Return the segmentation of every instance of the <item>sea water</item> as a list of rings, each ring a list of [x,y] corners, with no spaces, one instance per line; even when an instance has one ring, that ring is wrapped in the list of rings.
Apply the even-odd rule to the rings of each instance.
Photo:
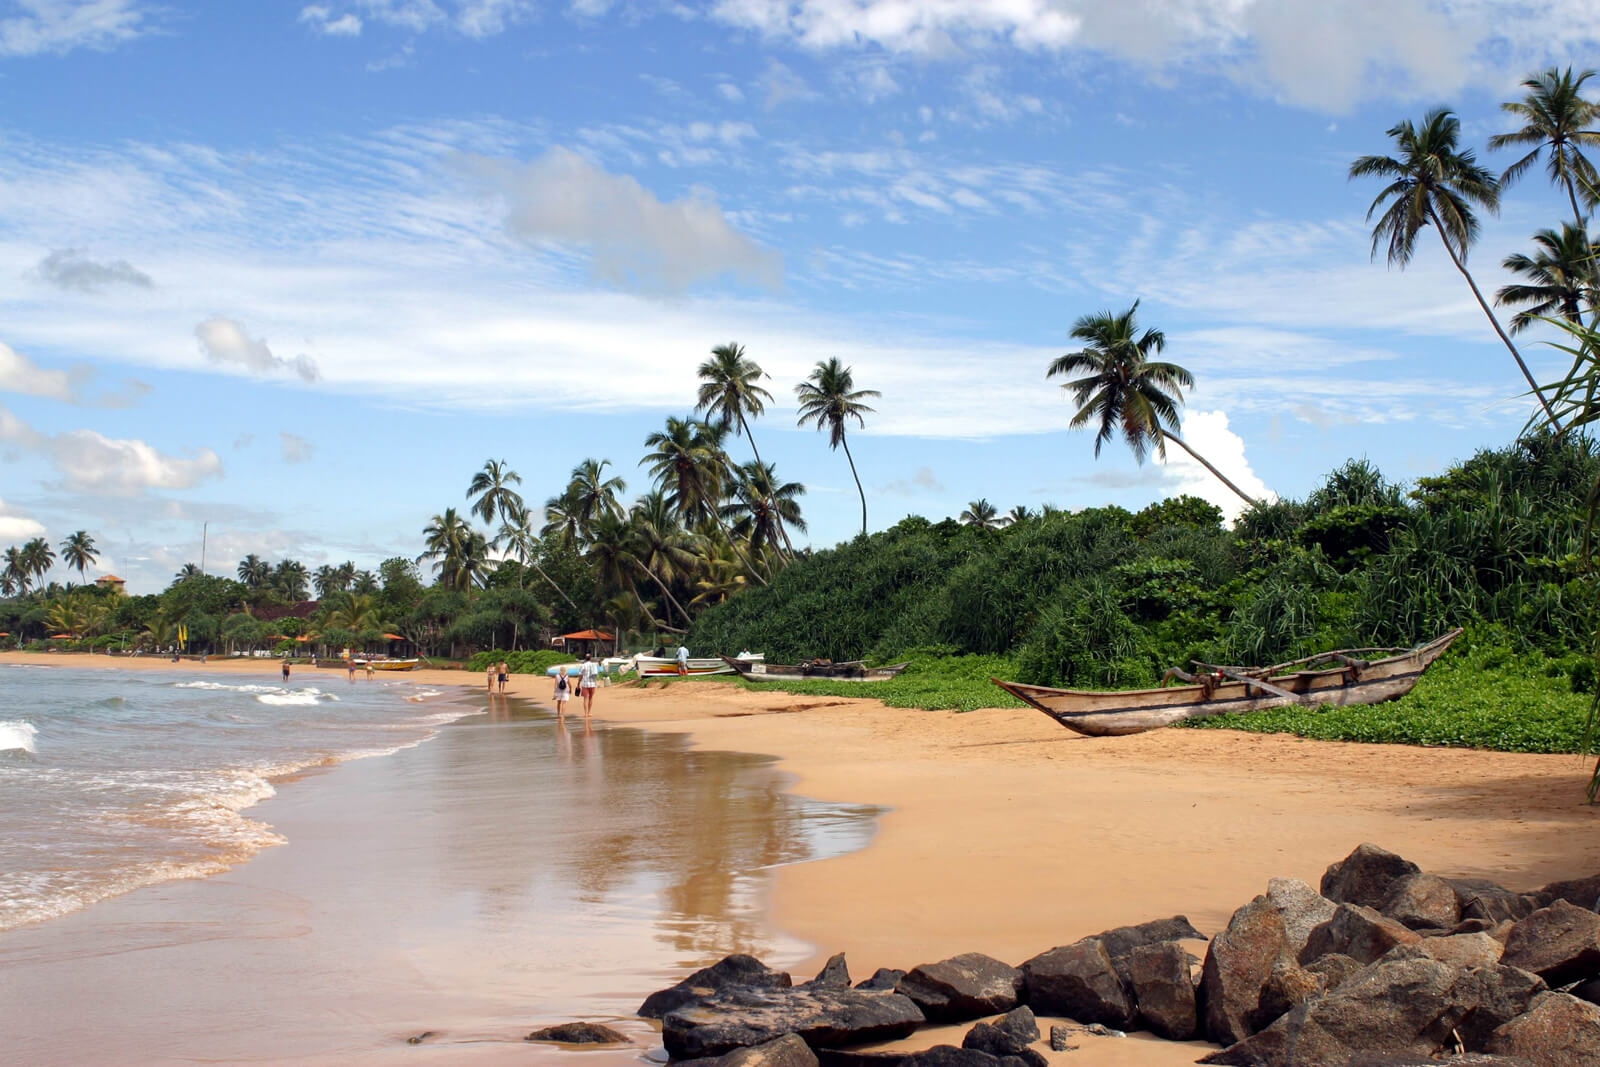
[[[262,684],[260,676],[209,675],[203,680],[167,672],[69,669],[0,665],[0,932],[57,917],[142,886],[218,873],[283,840],[271,827],[250,817],[246,809],[275,793],[274,780],[304,768],[394,752],[432,737],[440,724],[472,710],[427,702],[440,693],[399,682],[346,682],[342,672],[301,670],[286,684]]]

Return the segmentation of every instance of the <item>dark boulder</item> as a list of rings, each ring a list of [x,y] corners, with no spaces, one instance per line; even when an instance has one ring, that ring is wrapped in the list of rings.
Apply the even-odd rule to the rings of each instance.
[[[851,985],[845,954],[839,953],[830,957],[816,976],[800,985],[804,988],[825,988],[848,989]]]
[[[1343,1067],[1535,1067],[1529,1061],[1516,1057],[1498,1056],[1472,1052],[1437,1056],[1426,1056],[1410,1053],[1357,1053]]]
[[[1276,966],[1283,962],[1293,963],[1282,913],[1266,896],[1259,896],[1233,914],[1226,929],[1213,938],[1205,956],[1199,992],[1202,1028],[1208,1040],[1229,1046],[1261,1030],[1277,1017],[1270,1006],[1263,1011],[1262,994]]]
[[[1275,1019],[1315,996],[1325,991],[1324,980],[1321,975],[1306,969],[1286,958],[1275,965],[1261,993],[1260,1002],[1260,1017]]]
[[[663,1018],[663,1044],[673,1058],[696,1058],[722,1055],[737,1048],[758,1046],[788,1033],[796,1033],[814,1048],[899,1039],[915,1031],[926,1020],[911,1000],[893,993],[817,988],[765,988],[735,987],[672,1011]]]
[[[1493,925],[1508,920],[1515,920],[1525,917],[1541,905],[1534,895],[1517,893],[1490,881],[1479,879],[1448,879],[1449,883],[1456,892],[1463,920],[1482,919]]]
[[[1205,940],[1205,936],[1192,925],[1186,916],[1178,915],[1170,918],[1149,921],[1144,923],[1111,929],[1083,940],[1098,940],[1103,944],[1108,955],[1114,960],[1127,956],[1139,947],[1164,942],[1184,940]]]
[[[1363,969],[1364,965],[1350,957],[1342,954],[1332,953],[1321,957],[1305,965],[1303,969],[1318,978],[1323,992],[1331,991]]]
[[[1457,925],[1461,918],[1459,899],[1454,887],[1444,879],[1426,872],[1404,876],[1395,882],[1378,909],[1385,915],[1413,930],[1449,930]]]
[[[573,1022],[541,1028],[530,1033],[523,1040],[531,1042],[554,1042],[574,1044],[608,1044],[629,1043],[628,1037],[611,1028],[600,1024],[584,1022]]]
[[[983,1052],[1001,1058],[1016,1058],[1031,1067],[1048,1067],[1048,1060],[1041,1054],[1024,1043],[1017,1048],[1010,1035],[1003,1034],[995,1025],[979,1022],[965,1035],[961,1048]]]
[[[1365,842],[1343,860],[1330,866],[1321,879],[1321,895],[1334,902],[1360,905],[1371,908],[1379,908],[1397,880],[1409,875],[1420,873],[1420,868],[1399,856]]]
[[[1199,1030],[1196,990],[1191,974],[1189,954],[1175,940],[1136,947],[1128,956],[1127,973],[1137,1010],[1137,1025],[1165,1039],[1182,1041],[1194,1038]]]
[[[902,1061],[902,1067],[1037,1067],[1033,1061],[1017,1056],[996,1056],[979,1050],[946,1045],[938,1045],[925,1050],[907,1054]],[[1034,1051],[1032,1055],[1040,1061],[1045,1059]]]
[[[1371,908],[1342,902],[1330,920],[1314,929],[1299,957],[1303,964],[1331,952],[1349,956],[1364,964],[1372,963],[1397,945],[1413,943],[1421,939],[1419,934]]]
[[[700,1058],[691,1062],[697,1067],[818,1067],[818,1057],[803,1040],[794,1034],[788,1034],[758,1046],[736,1049],[721,1056]]]
[[[1600,874],[1590,877],[1553,883],[1542,888],[1531,895],[1541,906],[1547,906],[1558,900],[1562,900],[1581,908],[1592,911],[1600,910]]]
[[[1058,947],[1026,961],[1022,966],[1027,1002],[1039,1014],[1068,1017],[1082,1023],[1100,1023],[1125,1030],[1135,1019],[1134,1005],[1103,944],[1092,938],[1068,946]]]
[[[1282,917],[1291,955],[1298,957],[1313,930],[1333,917],[1337,904],[1324,897],[1304,881],[1290,878],[1272,878],[1265,897]]]
[[[1461,968],[1489,967],[1501,962],[1505,947],[1485,932],[1428,937],[1414,943],[1398,946],[1386,953],[1383,959],[1408,958],[1430,958]]]
[[[1534,913],[1513,926],[1507,938],[1504,963],[1538,974],[1553,987],[1600,976],[1600,916],[1558,898],[1553,904]]]
[[[638,1010],[638,1015],[647,1018],[662,1018],[668,1013],[680,1007],[734,988],[769,989],[789,988],[793,983],[789,974],[770,969],[758,960],[746,955],[737,954],[728,956],[711,966],[696,972],[674,986],[650,994]]]
[[[1008,1012],[1020,1003],[1023,984],[1023,971],[980,953],[966,953],[937,963],[921,965],[911,969],[899,983],[895,991],[916,1003],[930,1021],[963,1021]]]
[[[992,1023],[979,1023],[970,1030],[963,1041],[963,1047],[976,1049],[996,1055],[1018,1055],[1039,1040],[1041,1036],[1034,1013],[1026,1006],[1020,1006]]]
[[[1600,1007],[1562,993],[1546,992],[1536,997],[1526,1012],[1502,1025],[1490,1036],[1484,1047],[1486,1052],[1523,1058],[1538,1067],[1571,1067],[1600,1064]]]
[[[856,984],[855,988],[864,991],[894,991],[906,974],[905,970],[886,968],[878,968],[870,978]]]

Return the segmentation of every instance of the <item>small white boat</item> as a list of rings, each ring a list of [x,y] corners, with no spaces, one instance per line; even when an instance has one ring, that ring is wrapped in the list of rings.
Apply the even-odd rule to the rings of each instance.
[[[633,659],[640,678],[665,677],[680,677],[678,661],[670,657],[656,657],[640,655]],[[703,658],[689,657],[687,671],[689,676],[699,676],[734,673],[735,669],[723,656]],[[764,654],[743,652],[735,660],[745,663],[759,663],[764,661]]]
[[[632,669],[633,657],[606,657],[597,662],[601,673],[613,675],[622,673],[627,670]],[[577,677],[581,672],[582,663],[577,662],[549,666],[545,672],[548,677],[555,677],[563,673],[570,677]]]

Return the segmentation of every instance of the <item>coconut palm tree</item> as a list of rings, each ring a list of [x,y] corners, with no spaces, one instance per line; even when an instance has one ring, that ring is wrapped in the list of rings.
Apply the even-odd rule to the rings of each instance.
[[[94,540],[85,530],[77,530],[60,543],[61,558],[63,562],[79,571],[80,575],[80,582],[85,578],[87,566],[94,564],[98,558]]]
[[[1074,430],[1098,421],[1094,452],[1097,459],[1103,444],[1120,433],[1141,465],[1151,450],[1165,460],[1165,441],[1173,441],[1251,506],[1257,503],[1177,435],[1183,387],[1193,387],[1193,375],[1177,364],[1150,360],[1165,348],[1164,333],[1154,329],[1138,332],[1137,301],[1121,315],[1106,311],[1078,318],[1070,336],[1085,342],[1085,349],[1060,356],[1049,364],[1046,377],[1083,375],[1064,384],[1079,408],[1069,424]]]
[[[727,460],[721,446],[725,432],[715,426],[689,418],[667,417],[665,430],[651,433],[644,444],[653,450],[640,461],[640,465],[648,464],[657,487],[665,491],[683,522],[693,523],[702,518],[711,518],[742,560],[754,579],[764,585],[766,581],[757,571],[747,555],[734,540],[720,513],[719,507],[727,477]]]
[[[488,568],[488,544],[486,539],[452,508],[448,508],[442,513],[433,517],[423,531],[425,550],[416,560],[433,559],[439,584],[451,590],[465,591],[481,580]]]
[[[537,560],[538,538],[532,527],[532,515],[526,507],[519,507],[503,519],[499,532],[493,543],[494,547],[505,546],[509,552],[523,567],[532,566],[575,612],[579,610],[563,588],[550,577]],[[519,572],[519,588],[521,585],[521,576]]]
[[[1349,167],[1349,178],[1377,177],[1391,180],[1372,202],[1366,217],[1369,221],[1386,202],[1390,202],[1373,229],[1372,256],[1386,240],[1388,264],[1404,268],[1415,251],[1416,237],[1423,227],[1433,225],[1452,262],[1466,281],[1493,328],[1515,360],[1553,426],[1559,433],[1560,424],[1514,343],[1494,315],[1465,264],[1468,250],[1480,227],[1472,205],[1497,212],[1500,186],[1492,174],[1477,164],[1472,150],[1458,150],[1460,122],[1449,109],[1440,108],[1429,111],[1419,127],[1404,119],[1387,131],[1399,150],[1398,157],[1371,155],[1359,158]]]
[[[27,593],[29,576],[24,565],[21,549],[16,546],[9,546],[4,553],[4,568],[0,570],[0,592],[7,597]]]
[[[609,460],[595,460],[591,458],[583,461],[572,470],[568,489],[581,528],[585,530],[603,513],[618,518],[624,517],[625,511],[617,495],[626,490],[626,484],[620,476],[606,478],[603,473],[605,467],[611,465]]]
[[[669,584],[690,573],[696,562],[697,538],[681,526],[671,504],[663,493],[658,490],[647,494],[636,501],[628,516],[630,538],[628,547],[641,566],[641,570],[654,582],[665,600],[679,615],[687,626],[691,620],[687,612],[672,593]]]
[[[505,460],[489,460],[472,478],[466,494],[468,498],[477,497],[468,512],[480,516],[485,523],[492,525],[497,517],[504,518],[523,506],[522,497],[511,486],[522,482],[520,475],[510,469]]]
[[[1038,517],[1039,515],[1025,505],[1016,505],[1004,518],[1004,522],[1008,525],[1018,524]]]
[[[197,563],[190,562],[183,565],[174,577],[175,582],[186,582],[201,577],[203,573]]]
[[[805,494],[806,486],[796,482],[782,483],[777,478],[774,465],[753,461],[737,468],[732,501],[722,508],[722,516],[732,522],[734,534],[748,539],[753,551],[760,552],[763,546],[770,546],[783,563],[792,560],[793,550],[786,529],[807,530],[797,498]]]
[[[648,570],[636,554],[636,542],[629,524],[624,520],[608,513],[601,513],[593,526],[593,537],[585,551],[585,557],[594,568],[604,586],[631,594],[640,611],[654,628],[679,633],[684,631],[659,620],[651,613],[648,603],[639,591],[634,575]],[[660,588],[665,588],[657,575],[650,574]]]
[[[842,365],[837,356],[825,361],[819,361],[806,381],[799,383],[795,390],[800,403],[798,425],[814,424],[819,431],[826,427],[829,433],[830,449],[844,448],[862,502],[862,534],[867,530],[867,507],[864,493],[846,440],[846,422],[852,418],[864,429],[864,415],[875,410],[861,402],[865,399],[878,397],[882,394],[874,390],[855,390],[852,368]]]
[[[368,596],[376,594],[381,591],[381,584],[376,574],[370,570],[361,570],[354,573],[348,587],[353,594]]]
[[[540,531],[541,538],[569,547],[577,546],[583,542],[584,529],[575,493],[570,487],[559,497],[552,497],[547,500],[544,508],[545,522]]]
[[[1594,306],[1596,290],[1595,248],[1584,229],[1565,222],[1560,234],[1548,229],[1538,231],[1531,238],[1539,250],[1532,256],[1519,253],[1507,257],[1503,262],[1504,268],[1529,280],[1527,284],[1506,285],[1496,292],[1496,303],[1502,306],[1526,305],[1510,321],[1511,333],[1518,333],[1539,318],[1557,314],[1574,323],[1580,322],[1582,306]]]
[[[1574,77],[1571,66],[1564,71],[1552,68],[1521,83],[1528,92],[1522,100],[1503,103],[1501,109],[1525,122],[1521,129],[1488,138],[1489,149],[1532,147],[1528,153],[1505,170],[1499,181],[1503,188],[1518,179],[1537,161],[1541,153],[1547,153],[1546,169],[1552,183],[1563,186],[1568,193],[1574,221],[1580,230],[1585,228],[1585,214],[1579,210],[1577,186],[1584,186],[1586,202],[1593,206],[1600,177],[1582,149],[1600,147],[1600,131],[1593,128],[1600,115],[1600,106],[1581,95],[1584,83],[1598,73],[1588,69]]]
[[[313,584],[319,598],[325,598],[342,589],[339,579],[339,575],[336,567],[325,564],[317,568],[313,575]]]
[[[344,591],[335,591],[330,599],[322,624],[325,629],[343,629],[358,633],[383,630],[387,625],[382,618],[381,609],[375,596],[368,594],[356,594]]]
[[[25,543],[22,548],[23,561],[36,584],[42,584],[44,578],[55,562],[55,554],[48,541],[43,537],[36,537]]]
[[[766,403],[773,399],[770,393],[758,384],[761,378],[769,377],[754,361],[747,358],[742,345],[732,343],[712,348],[710,359],[701,364],[696,373],[702,381],[698,394],[696,412],[705,414],[706,420],[726,430],[735,427],[750,443],[757,463],[762,462],[748,427],[748,419],[762,414]]]
[[[236,573],[239,581],[251,589],[260,589],[267,586],[272,576],[272,569],[270,565],[256,554],[252,553],[239,562]]]
[[[296,560],[284,559],[273,569],[271,583],[274,590],[286,600],[298,602],[307,599],[308,587],[308,575],[304,564]]]
[[[973,526],[982,529],[994,529],[1004,525],[1005,520],[999,517],[997,510],[985,497],[970,503],[958,518],[961,523]]]

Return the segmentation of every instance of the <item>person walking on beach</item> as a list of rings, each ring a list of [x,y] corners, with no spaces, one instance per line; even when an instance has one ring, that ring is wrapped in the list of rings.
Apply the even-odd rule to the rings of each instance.
[[[507,661],[501,661],[498,665],[498,688],[500,693],[505,695],[509,674],[509,669]]]
[[[563,716],[565,712],[565,707],[571,696],[571,684],[568,678],[565,667],[559,667],[555,682],[554,699],[558,716]]]
[[[497,665],[492,662],[488,664],[486,674],[486,686],[489,694],[493,695],[495,691],[495,685],[497,678]]]
[[[290,662],[286,654],[282,664],[282,680],[286,683],[289,681],[291,672]]]
[[[678,676],[687,676],[689,673],[688,660],[689,662],[689,651],[686,646],[680,644],[676,651],[677,669]]]
[[[579,687],[583,702],[584,713],[586,720],[590,713],[595,692],[598,682],[598,665],[594,663],[590,654],[585,652],[580,668],[579,677]]]

